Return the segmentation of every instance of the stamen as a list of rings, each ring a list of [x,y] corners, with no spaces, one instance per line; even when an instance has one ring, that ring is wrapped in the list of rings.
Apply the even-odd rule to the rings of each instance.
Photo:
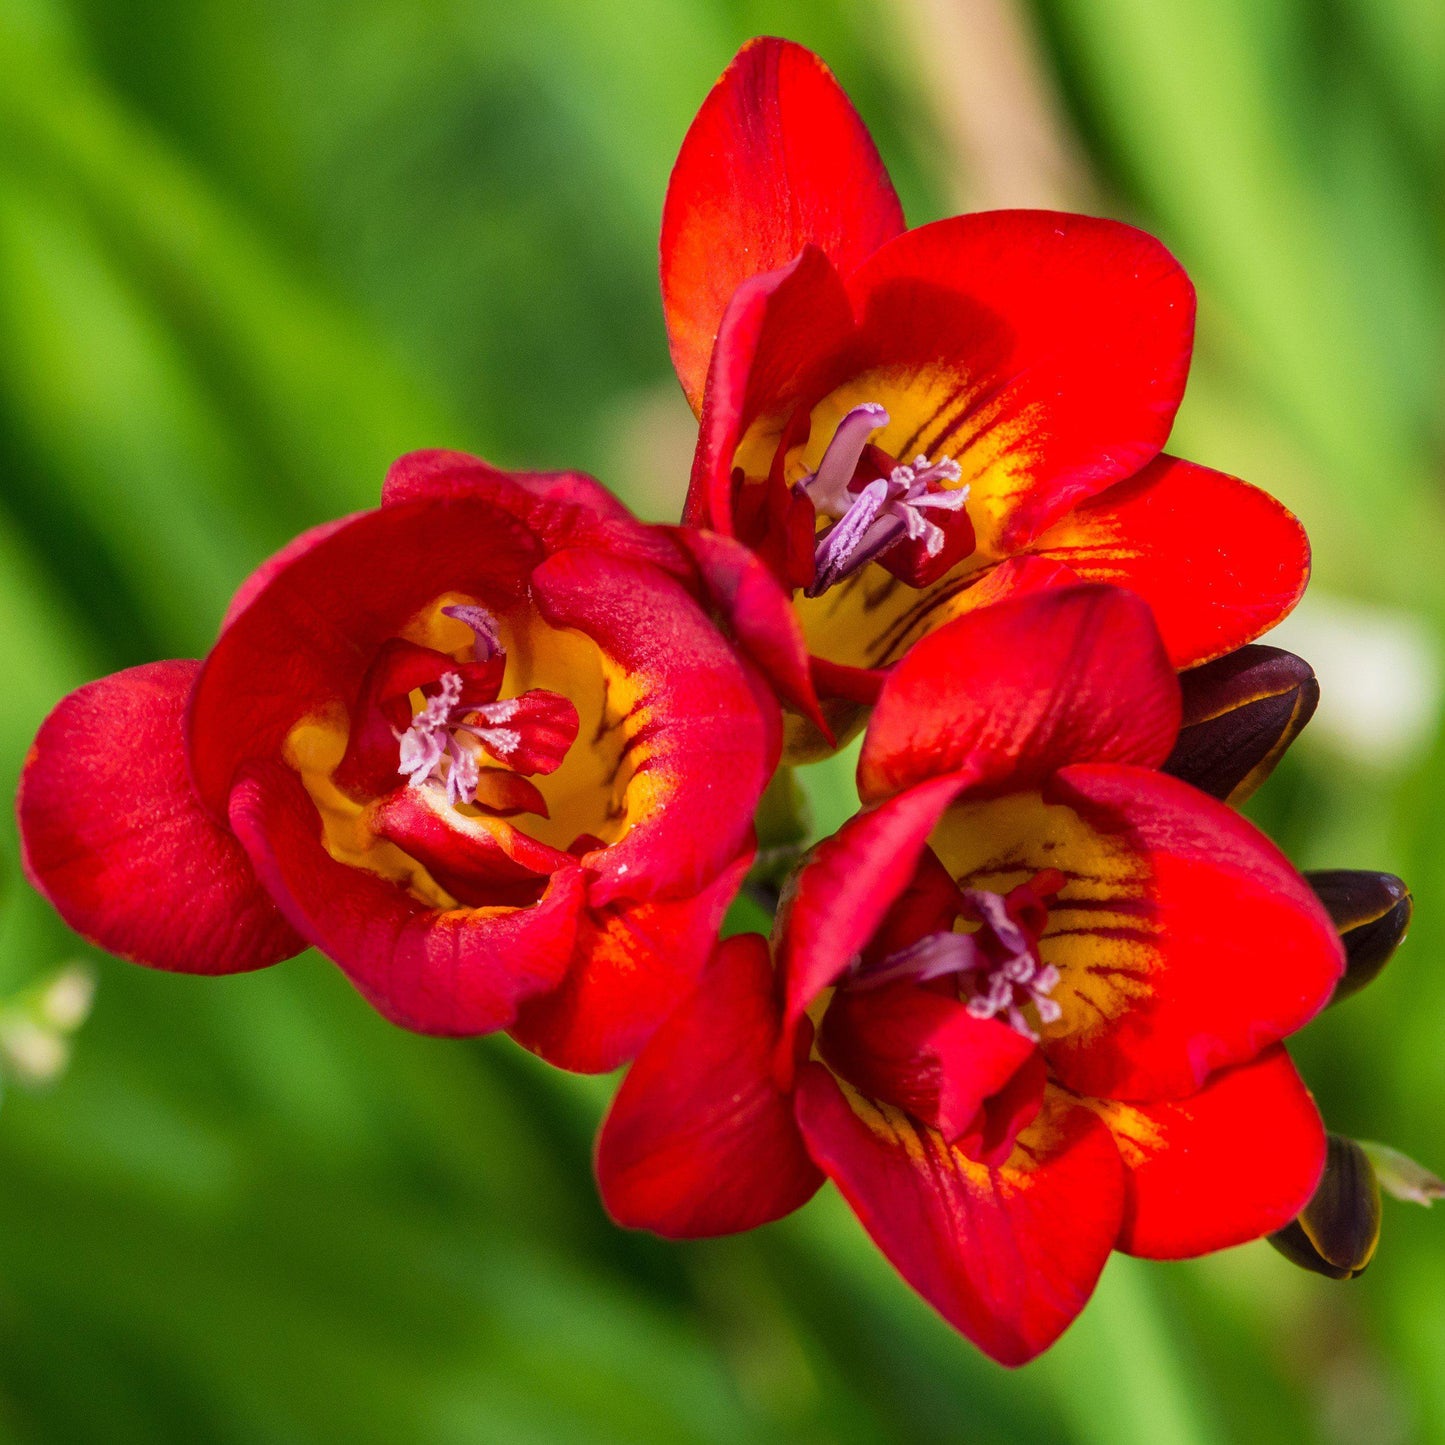
[[[872,433],[890,422],[889,413],[879,404],[867,403],[851,409],[839,423],[816,471],[797,483],[819,515],[835,520],[814,546],[815,575],[805,594],[814,598],[881,555],[900,540],[922,541],[926,556],[937,557],[946,543],[945,532],[924,514],[929,509],[955,511],[965,507],[970,489],[951,485],[961,478],[959,463],[946,456],[932,463],[921,453],[909,464],[894,465],[888,476],[871,479],[857,492],[850,490]]]
[[[463,685],[463,678],[457,672],[447,672],[440,678],[438,691],[428,698],[406,731],[398,734],[399,748],[398,772],[407,777],[409,787],[420,788],[432,780],[443,781],[443,763],[448,762],[445,783],[449,803],[474,801],[479,778],[479,765],[471,750],[459,743],[453,731],[455,715],[459,708]]]

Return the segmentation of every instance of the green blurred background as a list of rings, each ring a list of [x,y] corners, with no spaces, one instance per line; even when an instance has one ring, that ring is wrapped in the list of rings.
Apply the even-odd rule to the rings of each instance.
[[[1316,540],[1316,593],[1290,637],[1321,667],[1326,705],[1255,811],[1301,864],[1393,867],[1417,889],[1417,930],[1380,983],[1311,1027],[1296,1051],[1332,1125],[1445,1166],[1444,750],[1438,738],[1440,646],[1445,637],[1441,324],[1445,7],[1433,0],[823,0],[529,0],[0,0],[0,772],[8,789],[38,721],[63,692],[104,670],[207,648],[229,594],[258,561],[306,524],[372,503],[388,460],[415,445],[463,446],[504,463],[589,467],[650,516],[676,515],[690,447],[689,418],[669,372],[655,282],[655,235],[667,170],[692,112],[737,45],[753,32],[784,32],[826,55],[874,127],[915,222],[973,206],[1056,204],[1133,219],[1162,235],[1196,278],[1202,298],[1198,357],[1174,448],[1262,483],[1300,511]],[[1389,1202],[1382,1253],[1361,1282],[1340,1286],[1294,1271],[1262,1244],[1179,1266],[1113,1261],[1091,1310],[1048,1358],[1013,1375],[986,1364],[898,1283],[830,1192],[793,1219],[747,1238],[676,1247],[612,1229],[591,1193],[588,1143],[610,1084],[550,1074],[505,1040],[437,1043],[390,1030],[315,956],[224,982],[164,976],[91,955],[19,879],[11,825],[0,840],[0,994],[14,995],[73,959],[92,959],[99,991],[67,1072],[48,1087],[10,1087],[0,1110],[0,1439],[27,1442],[1075,1441],[1080,1442],[1445,1441],[1445,1219]],[[810,779],[821,826],[850,811],[846,764]]]

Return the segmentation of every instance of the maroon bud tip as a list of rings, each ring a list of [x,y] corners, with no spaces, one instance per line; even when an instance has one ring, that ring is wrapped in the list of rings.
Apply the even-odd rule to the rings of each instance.
[[[1379,1184],[1369,1158],[1357,1142],[1334,1134],[1329,1137],[1326,1167],[1317,1192],[1295,1221],[1269,1236],[1270,1243],[1292,1263],[1335,1280],[1358,1278],[1368,1265],[1378,1244],[1381,1221],[1381,1198]]]
[[[1413,900],[1405,882],[1393,875],[1360,870],[1324,870],[1304,875],[1325,907],[1339,931],[1346,953],[1346,970],[1331,1001],[1335,1004],[1359,991],[1379,975],[1405,937],[1413,913]]]
[[[1318,683],[1307,661],[1280,649],[1254,644],[1181,674],[1183,717],[1179,738],[1163,769],[1209,794],[1237,805],[1257,789],[1313,714],[1319,699]]]

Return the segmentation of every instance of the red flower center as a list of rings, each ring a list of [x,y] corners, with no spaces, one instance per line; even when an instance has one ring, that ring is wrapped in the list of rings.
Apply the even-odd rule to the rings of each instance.
[[[1040,959],[1039,942],[1048,920],[1048,902],[1064,886],[1065,878],[1057,869],[1047,869],[1003,895],[982,889],[958,889],[953,917],[978,926],[969,933],[937,928],[871,961],[865,956],[842,985],[857,992],[901,981],[920,983],[953,978],[970,1015],[983,1019],[999,1017],[1026,1038],[1038,1042],[1038,1028],[1057,1021],[1063,1010],[1051,996],[1061,979],[1058,970]]]

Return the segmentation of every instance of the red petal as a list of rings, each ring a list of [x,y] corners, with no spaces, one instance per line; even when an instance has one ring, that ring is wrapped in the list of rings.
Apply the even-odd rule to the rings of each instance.
[[[747,671],[725,640],[680,585],[650,568],[588,550],[570,550],[551,557],[533,575],[533,593],[538,609],[553,626],[575,627],[594,638],[618,671],[610,680],[615,699],[628,705],[620,726],[626,739],[619,766],[628,770],[623,798],[627,827],[619,842],[583,859],[595,876],[589,895],[595,907],[623,899],[690,896],[708,884],[750,844],[754,809],[771,772],[775,719],[763,717]]]
[[[1001,1168],[978,1164],[932,1129],[921,1128],[899,1111],[846,1097],[823,1067],[810,1063],[800,1077],[796,1111],[810,1154],[840,1189],[877,1245],[914,1289],[977,1346],[1004,1365],[1021,1365],[1052,1344],[1086,1304],[1120,1228],[1124,1205],[1124,1171],[1109,1134],[1087,1109],[1050,1089],[1041,1116],[1020,1135],[1013,1157]]]
[[[306,945],[284,920],[235,838],[202,808],[189,779],[183,732],[184,711],[200,663],[163,660],[91,682],[62,700],[43,723],[22,771],[17,802],[23,865],[30,880],[75,931],[110,952],[154,967],[201,974],[222,974],[260,968],[300,952]]]
[[[273,577],[283,571],[333,534],[345,528],[361,513],[347,516],[325,522],[298,535],[259,566],[240,586],[229,604],[219,631],[224,632],[230,625],[270,583]]]
[[[517,774],[505,769],[484,767],[479,770],[479,783],[475,801],[478,808],[490,814],[506,817],[522,813],[532,813],[544,818],[551,816],[545,799],[535,784]],[[591,845],[582,851],[590,851]]]
[[[1275,1046],[1255,1061],[1217,1075],[1198,1093],[1174,1102],[1148,1105],[1086,1100],[1111,1130],[1129,1173],[1125,1221],[1118,1248],[1140,1256],[1163,1259],[1187,1258],[1248,1241],[1282,1228],[1302,1211],[1317,1187],[1325,1164],[1326,1134],[1314,1103],[1282,1046]]]
[[[376,835],[397,845],[461,902],[474,907],[529,906],[539,899],[552,873],[569,869],[575,861],[569,855],[540,842],[500,819],[470,818],[449,806],[439,789],[401,787],[375,805],[369,816]]]
[[[1134,767],[1102,764],[1064,768],[1047,798],[1076,812],[1084,829],[1048,856],[1071,880],[1051,906],[1041,955],[1065,975],[1056,997],[1065,1005],[1065,1021],[1045,1032],[1044,1047],[1057,1077],[1079,1093],[1151,1101],[1194,1094],[1216,1070],[1247,1061],[1307,1023],[1327,1002],[1343,970],[1343,951],[1334,926],[1313,892],[1274,845],[1232,809],[1165,775]]]
[[[559,767],[577,736],[579,725],[577,709],[569,699],[546,689],[531,689],[513,698],[503,699],[500,710],[493,704],[493,711],[506,711],[501,721],[494,723],[485,711],[477,717],[479,743],[488,754],[524,775],[550,774]],[[497,733],[518,735],[514,742],[509,735],[504,743],[498,742]]]
[[[791,1097],[780,1090],[770,1071],[778,1036],[779,1018],[774,975],[765,941],[753,934],[724,941],[696,991],[672,1013],[637,1059],[614,1100],[598,1138],[595,1168],[604,1205],[617,1223],[675,1238],[709,1236],[751,1229],[790,1213],[811,1198],[824,1178],[806,1152],[793,1115]]]
[[[721,318],[709,370],[684,519],[689,525],[708,526],[730,535],[740,530],[779,576],[796,584],[812,580],[813,508],[803,500],[794,519],[801,518],[804,576],[792,578],[792,558],[800,539],[790,536],[781,516],[739,528],[733,486],[734,458],[747,431],[765,414],[780,440],[799,401],[827,388],[825,379],[853,335],[853,316],[841,280],[822,252],[810,245],[787,265],[747,280],[730,299]],[[775,505],[781,509],[790,495],[784,486]],[[757,492],[764,484],[753,482],[749,491]]]
[[[693,527],[678,527],[671,534],[696,565],[704,598],[721,615],[726,629],[762,673],[781,700],[826,731],[811,678],[807,649],[789,596],[753,553],[730,537]]]
[[[786,1026],[791,1030],[817,995],[836,980],[873,935],[895,901],[912,882],[929,834],[963,782],[947,777],[921,786],[851,818],[839,831],[816,846],[786,892],[773,934],[778,941],[778,967],[784,981]]]
[[[839,988],[825,1012],[819,1035],[819,1047],[828,1064],[864,1094],[899,1107],[954,1142],[975,1128],[988,1100],[1000,1093],[1035,1052],[1034,1044],[1001,1021],[973,1017],[957,999],[903,982],[870,989]]]
[[[532,907],[438,910],[421,902],[396,883],[370,871],[339,862],[323,847],[319,818],[297,775],[279,764],[249,765],[231,794],[231,822],[259,873],[297,930],[343,969],[361,993],[388,1019],[417,1032],[445,1035],[474,1035],[509,1026],[524,1001],[558,985],[571,959],[583,897],[583,879],[577,868],[556,871],[539,902]]]
[[[747,853],[697,896],[675,901],[615,905],[585,913],[578,933],[574,965],[562,987],[522,1009],[511,1036],[555,1066],[582,1073],[608,1072],[631,1059],[694,986],[715,945],[723,918],[751,864],[753,854]]]
[[[229,624],[203,666],[192,695],[188,725],[193,773],[200,798],[218,816],[224,815],[232,781],[245,761],[278,758],[288,733],[300,719],[352,702],[378,649],[442,591],[455,590],[503,612],[522,599],[540,550],[534,535],[491,501],[468,499],[414,501],[354,517],[279,567],[266,564],[267,582]]]
[[[1124,592],[1100,586],[1080,586],[1026,595],[959,617],[917,643],[892,670],[870,719],[859,764],[859,790],[866,802],[889,796],[921,780],[967,768],[981,785],[1022,789],[1036,785],[1061,765],[1075,762],[1120,761],[1159,765],[1169,755],[1180,722],[1180,690],[1146,605]]]
[[[1310,569],[1309,544],[1299,521],[1268,494],[1228,475],[1164,455],[1134,477],[1085,502],[1036,539],[1029,550],[1063,561],[1081,577],[1127,587],[1149,602],[1172,662],[1178,668],[1192,667],[1254,640],[1288,614],[1304,592]]]
[[[950,455],[960,462],[981,549],[996,557],[1016,551],[1062,513],[1150,462],[1164,444],[1183,392],[1192,344],[1195,295],[1181,268],[1156,239],[1118,222],[1040,211],[1000,211],[953,218],[901,234],[847,279],[862,329],[859,347],[869,364],[855,388],[891,411],[892,424],[873,440],[895,457]]]
[[[811,52],[786,41],[766,37],[746,44],[708,96],[684,139],[664,203],[661,244],[663,302],[674,364],[689,399],[697,410],[718,321],[737,287],[749,278],[789,263],[808,243],[817,246],[845,273],[903,228],[902,211],[871,137],[828,69]]]

